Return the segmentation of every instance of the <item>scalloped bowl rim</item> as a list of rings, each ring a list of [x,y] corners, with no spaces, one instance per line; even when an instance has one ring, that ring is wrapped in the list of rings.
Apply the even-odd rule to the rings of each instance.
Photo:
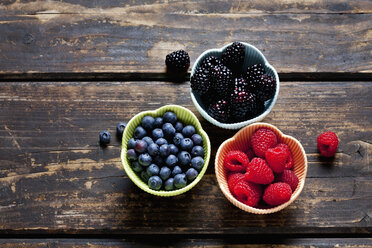
[[[169,110],[169,108],[177,108],[187,112],[196,120],[197,126],[195,126],[197,130],[203,136],[203,142],[206,142],[207,147],[204,158],[205,159],[203,168],[200,172],[196,179],[189,184],[185,187],[180,189],[169,191],[163,191],[165,190],[158,191],[150,189],[146,184],[137,183],[138,177],[135,172],[131,169],[130,164],[126,158],[127,146],[126,142],[123,142],[125,137],[129,135],[127,130],[129,130],[128,128],[124,129],[122,140],[121,153],[121,162],[124,169],[126,173],[133,183],[146,192],[153,195],[165,197],[174,196],[179,195],[188,191],[194,187],[201,179],[204,175],[208,167],[210,159],[211,153],[211,146],[209,138],[207,134],[202,127],[200,122],[193,112],[186,108],[179,105],[166,105],[154,110],[144,111],[140,112],[131,118],[127,125],[127,127],[131,125],[139,116],[149,114],[156,114],[164,110]]]
[[[218,121],[209,115],[200,105],[194,95],[194,93],[190,86],[190,93],[192,101],[199,112],[206,120],[215,125],[222,128],[227,129],[239,129],[255,122],[263,120],[271,111],[275,104],[277,100],[279,92],[280,84],[279,77],[274,67],[268,62],[266,58],[259,49],[252,45],[248,43],[244,42],[239,42],[249,47],[254,50],[262,57],[264,61],[264,65],[272,70],[275,76],[276,84],[277,85],[275,94],[270,104],[266,110],[260,115],[254,118],[245,121],[234,123],[222,123]],[[215,48],[209,49],[205,51],[198,57],[193,65],[190,75],[190,80],[194,73],[199,62],[203,57],[212,52],[218,52],[222,53],[224,49],[225,49],[233,43],[229,43],[221,48]]]
[[[219,186],[221,190],[225,196],[232,204],[241,209],[248,212],[258,214],[269,214],[277,212],[285,208],[291,204],[298,197],[302,191],[305,183],[307,172],[308,163],[306,153],[302,145],[297,139],[292,136],[284,134],[275,126],[267,123],[259,122],[250,125],[240,130],[232,137],[224,141],[220,146],[216,154],[215,161],[215,168],[217,181]],[[266,126],[267,128],[276,130],[280,135],[281,138],[288,138],[293,140],[300,149],[302,155],[304,159],[304,176],[302,180],[299,180],[298,189],[291,197],[287,202],[272,208],[266,209],[262,209],[249,206],[239,201],[234,197],[232,195],[229,190],[221,186],[222,179],[217,176],[218,166],[218,162],[222,148],[227,144],[235,141],[235,139],[243,133],[245,128],[250,128],[254,126],[258,126],[262,127],[262,125]]]

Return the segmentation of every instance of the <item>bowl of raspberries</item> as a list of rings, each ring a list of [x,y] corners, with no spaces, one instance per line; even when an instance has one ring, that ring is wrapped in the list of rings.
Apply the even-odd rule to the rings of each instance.
[[[189,110],[183,107],[176,105],[167,105],[153,111],[145,111],[138,114],[129,121],[124,131],[122,141],[121,161],[128,176],[139,188],[151,194],[159,196],[173,196],[181,194],[189,190],[199,182],[207,169],[209,162],[211,149],[209,138],[195,115]]]
[[[300,194],[304,186],[307,170],[307,159],[305,151],[299,141],[292,137],[284,134],[274,126],[266,123],[254,123],[242,129],[231,138],[222,143],[217,152],[215,163],[215,168],[217,180],[221,190],[230,202],[239,208],[250,213],[261,214],[268,214],[280,211],[292,203]]]
[[[241,42],[233,42],[219,49],[210,49],[201,54],[195,62],[191,72],[190,84],[191,88],[191,97],[193,102],[197,109],[204,118],[216,126],[227,129],[239,129],[252,123],[263,119],[272,109],[277,99],[279,92],[279,78],[277,72],[268,62],[262,53],[255,47],[247,43]]]

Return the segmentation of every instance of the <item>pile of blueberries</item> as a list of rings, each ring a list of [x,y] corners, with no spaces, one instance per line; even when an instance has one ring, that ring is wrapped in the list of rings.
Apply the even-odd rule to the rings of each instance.
[[[131,164],[132,168],[149,187],[154,190],[164,190],[169,191],[183,188],[194,180],[198,175],[204,165],[204,159],[203,139],[196,131],[194,125],[186,125],[177,119],[177,115],[170,111],[165,113],[162,117],[154,117],[147,115],[141,120],[141,124],[134,130],[133,137],[128,141],[127,148],[127,157]]]

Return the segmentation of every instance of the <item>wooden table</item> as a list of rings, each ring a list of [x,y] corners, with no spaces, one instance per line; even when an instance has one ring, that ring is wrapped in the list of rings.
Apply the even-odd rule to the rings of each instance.
[[[253,247],[372,247],[372,29],[372,2],[368,0],[292,1],[108,1],[71,0],[51,1],[25,1],[4,0],[0,4],[0,247],[141,247],[154,245],[184,247],[216,246],[225,245]],[[299,198],[285,210],[275,214],[260,216],[241,211],[226,200],[216,182],[213,163],[216,151],[220,144],[235,133],[214,127],[200,116],[191,102],[188,82],[174,84],[165,72],[164,60],[167,53],[181,48],[189,51],[192,63],[206,49],[222,46],[236,40],[248,42],[258,47],[279,73],[281,84],[279,98],[274,108],[264,121],[275,125],[285,133],[296,137],[304,146],[309,162],[305,187]],[[105,150],[98,145],[98,132],[106,128],[114,133],[118,121],[127,121],[138,112],[157,108],[166,104],[179,104],[195,112],[211,139],[212,155],[208,170],[200,183],[186,194],[172,198],[153,197],[137,188],[125,174],[120,161],[120,141],[114,138]],[[325,159],[319,156],[316,145],[316,136],[328,129],[339,135],[340,147],[334,159]]]

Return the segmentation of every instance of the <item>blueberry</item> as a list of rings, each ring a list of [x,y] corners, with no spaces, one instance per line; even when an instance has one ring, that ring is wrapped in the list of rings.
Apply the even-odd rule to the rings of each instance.
[[[158,175],[160,170],[158,166],[156,164],[152,164],[148,167],[147,167],[146,171],[149,176],[151,176]]]
[[[178,122],[174,125],[176,132],[182,132],[183,126],[182,122]]]
[[[181,140],[180,145],[180,146],[182,150],[191,151],[191,150],[193,146],[193,141],[189,138],[185,138]]]
[[[142,140],[137,140],[134,148],[136,152],[140,153],[144,153],[147,149],[148,146],[146,142]]]
[[[194,157],[191,161],[191,166],[197,170],[199,171],[203,168],[204,162],[203,158],[198,156],[199,157]]]
[[[153,158],[153,163],[158,164],[156,165],[160,166],[164,164],[164,162],[163,158],[159,155],[158,155],[154,157]]]
[[[157,117],[155,118],[154,127],[157,128],[161,128],[163,125],[163,118],[161,117]]]
[[[183,174],[177,174],[174,178],[174,186],[179,189],[184,188],[187,184],[187,182],[186,175],[182,173]]]
[[[191,155],[194,157],[198,156],[203,157],[204,157],[204,151],[203,147],[199,146],[195,146],[192,148]]]
[[[133,161],[137,160],[137,155],[134,149],[131,149],[127,150],[127,156],[128,160]]]
[[[105,145],[109,144],[110,142],[111,135],[110,132],[109,132],[105,130],[103,131],[101,131],[99,135],[100,144]]]
[[[156,140],[160,138],[163,138],[164,136],[162,129],[158,128],[154,129],[152,132],[152,136],[154,140]]]
[[[178,160],[181,165],[186,166],[190,164],[191,160],[191,156],[188,152],[184,151],[181,151],[178,155]]]
[[[194,126],[190,125],[188,125],[184,127],[182,131],[182,134],[186,137],[190,137],[194,134],[195,134],[196,131]]]
[[[141,172],[143,169],[143,167],[137,162],[139,161],[135,161],[131,163],[131,168],[132,166],[133,171],[137,172]]]
[[[168,179],[171,173],[171,171],[168,167],[164,166],[160,169],[160,170],[159,174],[162,179],[164,180]]]
[[[167,166],[174,167],[178,162],[178,158],[174,155],[173,154],[169,155],[166,159],[165,162]]]
[[[177,120],[177,117],[175,113],[173,112],[166,112],[163,116],[163,120],[166,124],[168,122],[172,124],[176,124]]]
[[[138,126],[134,131],[133,137],[136,139],[141,139],[147,135],[147,133],[145,129],[141,126]]]
[[[152,159],[150,155],[147,153],[143,153],[145,154],[141,154],[138,158],[138,161],[141,165],[146,167],[150,165],[152,163]]]
[[[152,130],[154,128],[154,124],[155,120],[153,117],[149,116],[144,116],[146,117],[143,117],[141,121],[141,125],[147,130]]]
[[[153,139],[148,136],[146,136],[141,139],[146,142],[148,146],[149,145],[153,143],[155,142],[152,140]]]
[[[123,122],[121,122],[117,125],[116,129],[118,138],[119,137],[122,137],[124,130],[127,124]]]
[[[162,181],[160,177],[158,176],[151,176],[148,181],[148,184],[149,188],[153,189],[154,190],[160,190],[160,189],[162,185]]]
[[[153,143],[149,145],[147,149],[148,153],[152,156],[156,156],[159,155],[160,151],[159,150],[159,146],[155,143]]]
[[[194,145],[202,145],[203,141],[203,138],[198,134],[194,134],[191,136],[192,142],[193,140]]]
[[[180,133],[176,133],[173,138],[173,143],[178,146],[180,145],[182,139],[184,139],[184,136]]]
[[[193,181],[198,175],[198,171],[197,171],[193,168],[189,168],[186,172],[186,176],[188,180],[189,181]]]
[[[172,178],[170,178],[166,180],[164,184],[164,187],[166,191],[170,191],[174,189],[174,179]]]
[[[162,127],[163,132],[165,137],[173,137],[176,131],[172,124],[170,123],[165,123]]]
[[[172,154],[177,155],[179,151],[179,149],[174,144],[170,144],[169,147],[171,155]]]
[[[128,141],[127,148],[130,149],[134,149],[135,143],[136,145],[136,140],[133,138],[132,138]]]
[[[143,181],[147,183],[149,179],[149,177],[146,171],[142,171],[140,175]]]
[[[159,145],[159,147],[164,144],[168,144],[168,141],[167,140],[163,138],[158,138],[160,139],[157,139],[155,143],[158,145]]]
[[[177,174],[181,174],[182,173],[182,169],[178,166],[175,166],[172,171],[172,175],[173,177],[177,175]]]
[[[168,144],[164,144],[160,146],[160,156],[165,157],[166,157],[170,154],[170,150]]]

